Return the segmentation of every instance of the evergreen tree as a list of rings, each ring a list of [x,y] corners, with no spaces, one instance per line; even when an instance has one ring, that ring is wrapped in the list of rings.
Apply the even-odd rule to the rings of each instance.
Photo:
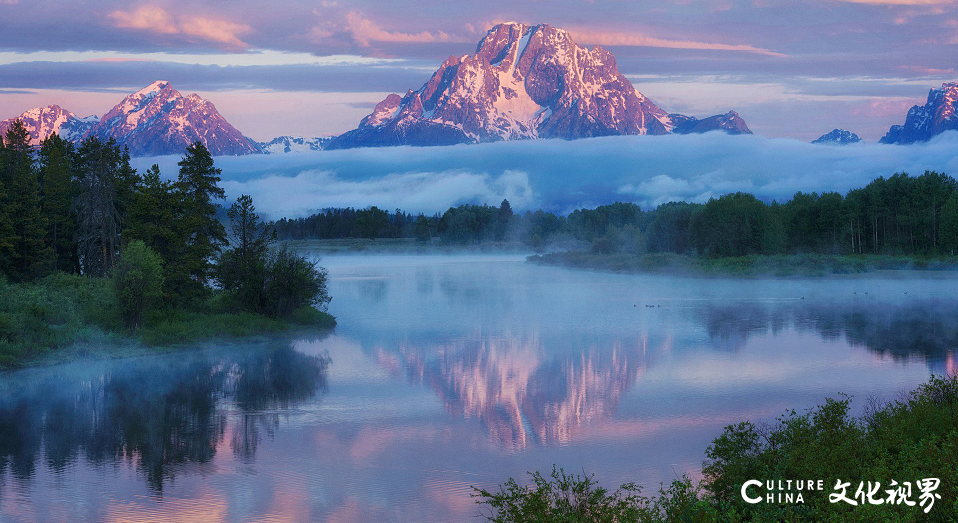
[[[219,283],[225,290],[235,292],[241,304],[249,310],[261,311],[265,308],[264,295],[266,276],[266,268],[269,246],[276,240],[276,234],[272,227],[262,222],[256,213],[251,197],[243,194],[231,207],[228,213],[230,220],[230,243],[232,248],[222,254],[215,272]]]
[[[221,205],[215,201],[225,199],[225,192],[217,185],[220,180],[221,170],[215,167],[210,153],[202,143],[197,142],[188,147],[178,166],[180,167],[177,188],[185,201],[184,225],[189,233],[186,250],[181,262],[190,281],[180,281],[185,286],[180,290],[187,296],[194,296],[204,290],[210,274],[213,258],[227,241],[224,227],[216,217]]]
[[[93,137],[82,141],[77,154],[77,161],[79,184],[79,193],[76,199],[76,207],[78,219],[76,235],[81,271],[85,274],[96,276],[104,276],[114,267],[119,248],[122,217],[118,209],[117,194],[117,183],[119,167],[119,156],[113,141],[104,143]]]
[[[144,173],[141,183],[136,186],[128,212],[123,233],[124,241],[140,240],[157,253],[163,261],[164,277],[164,291],[171,295],[177,295],[190,281],[190,277],[183,262],[190,238],[190,234],[184,218],[187,212],[187,206],[182,193],[176,189],[175,184],[161,179],[159,167],[154,165]]]
[[[39,152],[40,160],[39,168],[42,203],[42,211],[47,220],[47,229],[46,242],[52,250],[50,261],[52,271],[79,272],[79,263],[74,236],[76,225],[76,218],[73,206],[74,200],[78,194],[78,186],[75,179],[72,159],[73,153],[73,145],[52,133],[42,144]]]
[[[47,272],[50,250],[45,242],[47,221],[41,210],[39,179],[28,132],[19,119],[8,130],[5,136],[5,153],[6,159],[4,166],[7,198],[6,207],[11,218],[12,232],[12,252],[9,259],[8,273],[14,280],[27,281],[41,276]]]
[[[8,182],[6,174],[7,157],[7,153],[2,136],[0,136],[0,277],[10,274],[13,255],[13,229],[8,192],[7,188]]]

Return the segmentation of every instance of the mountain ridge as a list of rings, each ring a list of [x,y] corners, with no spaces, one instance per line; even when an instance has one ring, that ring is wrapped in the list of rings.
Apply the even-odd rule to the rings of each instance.
[[[37,145],[53,132],[69,141],[76,142],[89,137],[95,137],[101,140],[116,139],[119,145],[128,147],[132,156],[154,156],[168,154],[180,154],[190,145],[198,141],[208,148],[213,155],[241,155],[261,152],[259,145],[239,132],[216,109],[213,103],[195,94],[184,96],[173,88],[168,81],[157,81],[125,97],[101,118],[93,117],[79,118],[73,113],[56,105],[31,109],[16,117],[0,121],[0,132],[4,133],[17,119],[21,120],[31,136],[31,144]]]
[[[475,55],[449,56],[419,89],[387,96],[356,128],[332,139],[328,149],[391,145],[440,145],[540,138],[579,138],[614,135],[655,135],[721,130],[735,134],[752,134],[745,123],[735,111],[702,119],[667,113],[638,91],[620,71],[612,53],[598,45],[589,50],[575,43],[567,32],[547,24],[530,25],[511,22],[495,25],[477,45]]]

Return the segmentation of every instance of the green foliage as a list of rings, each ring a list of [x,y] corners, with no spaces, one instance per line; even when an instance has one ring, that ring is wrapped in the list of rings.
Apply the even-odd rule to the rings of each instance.
[[[161,257],[141,241],[136,240],[129,243],[122,252],[118,263],[111,275],[113,287],[124,323],[132,332],[141,327],[145,314],[156,305],[162,296],[163,272]]]
[[[268,248],[275,240],[275,233],[272,228],[260,221],[250,196],[242,195],[231,207],[228,213],[230,220],[230,242],[232,247],[221,255],[215,268],[214,274],[221,287],[226,291],[234,293],[242,307],[249,311],[262,312],[266,306],[265,288],[267,274]]]
[[[195,297],[204,293],[212,268],[213,258],[226,243],[226,230],[216,217],[220,207],[217,201],[225,198],[225,191],[218,186],[221,170],[215,167],[211,154],[202,143],[196,142],[188,148],[178,165],[180,169],[176,187],[183,199],[185,204],[182,218],[184,230],[188,231],[187,243],[177,263],[183,269],[176,274],[177,293],[189,297]]]
[[[712,257],[726,257],[753,254],[771,254],[779,252],[784,243],[784,230],[780,221],[774,216],[766,205],[751,195],[739,192],[712,199],[703,207],[692,215],[690,221],[690,233],[695,247],[701,255]]]
[[[267,259],[264,287],[264,307],[262,312],[275,317],[289,318],[297,308],[315,305],[320,311],[325,311],[331,299],[326,288],[327,271],[307,259],[291,252],[285,245],[279,249],[272,251]]]
[[[102,142],[95,138],[89,138],[80,143],[75,162],[76,169],[75,176],[79,184],[79,191],[73,203],[78,216],[75,232],[78,254],[82,273],[94,276],[105,276],[114,266],[121,242],[121,227],[124,217],[123,213],[130,203],[122,198],[129,198],[130,188],[136,183],[135,174],[129,166],[129,159],[113,140]]]
[[[487,522],[500,523],[615,523],[645,520],[654,515],[649,499],[641,496],[639,488],[633,484],[627,484],[612,492],[598,485],[593,476],[567,475],[563,470],[554,468],[549,479],[537,472],[531,473],[533,484],[527,487],[521,486],[511,478],[494,493],[474,487],[474,495],[477,503],[488,506],[490,513],[486,515]]]
[[[50,249],[45,241],[47,220],[41,209],[40,183],[28,132],[20,120],[16,120],[4,135],[5,146],[3,150],[4,159],[2,176],[5,188],[5,199],[1,203],[9,220],[6,240],[1,242],[9,247],[2,263],[7,276],[16,281],[28,281],[39,277],[49,272]]]
[[[875,408],[857,420],[849,415],[851,398],[831,399],[801,415],[789,410],[773,427],[761,426],[748,421],[729,426],[708,448],[700,487],[685,476],[660,489],[657,497],[643,498],[633,484],[626,484],[613,494],[598,486],[591,477],[570,476],[554,469],[550,479],[533,472],[533,485],[524,488],[511,478],[494,493],[475,488],[476,501],[489,509],[484,518],[495,523],[563,521],[578,522],[609,521],[652,522],[882,522],[955,521],[958,491],[958,377],[934,377],[902,400]],[[853,499],[859,482],[880,482],[885,489],[894,481],[911,481],[914,488],[910,499],[917,505],[831,503],[829,499],[838,480],[852,485],[845,495]],[[803,491],[803,503],[746,503],[740,492],[746,480],[763,481],[824,480],[824,490]],[[939,478],[941,482],[935,493],[940,495],[926,515],[921,505],[916,480],[923,478]]]
[[[61,271],[79,273],[79,260],[74,238],[77,219],[74,209],[74,202],[79,193],[79,186],[74,177],[74,167],[73,163],[74,149],[72,144],[62,139],[56,134],[52,134],[42,142],[39,152],[39,175],[40,179],[42,212],[47,219],[46,243],[52,249],[49,269],[53,272]]]
[[[108,281],[59,273],[41,279],[34,283],[11,284],[0,279],[0,332],[0,367],[17,366],[84,338],[94,330],[109,330],[117,326],[116,303]]]
[[[355,229],[359,237],[374,239],[381,236],[383,232],[389,225],[389,216],[387,212],[374,206],[356,212]]]

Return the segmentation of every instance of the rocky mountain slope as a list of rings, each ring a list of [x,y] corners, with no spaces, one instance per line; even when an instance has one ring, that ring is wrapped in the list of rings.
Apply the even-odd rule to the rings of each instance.
[[[860,142],[863,140],[856,134],[843,129],[834,129],[828,133],[823,135],[810,143],[814,144],[835,145],[846,145]]]
[[[661,135],[673,132],[702,132],[719,129],[735,133],[751,133],[735,112],[700,120],[680,115],[670,115],[645,97],[619,72],[613,55],[602,47],[585,48],[576,44],[566,32],[546,24],[532,26],[516,23],[503,23],[492,28],[478,45],[475,54],[448,58],[423,86],[402,96],[392,94],[377,105],[373,112],[364,118],[357,128],[331,140],[327,148],[397,145],[439,145],[539,138],[561,138],[570,139],[610,135],[643,134]]]
[[[183,153],[187,146],[197,141],[203,143],[213,155],[238,155],[261,152],[259,145],[243,135],[222,116],[211,102],[194,94],[184,96],[174,89],[169,82],[158,81],[126,97],[101,118],[94,117],[78,118],[71,112],[54,105],[30,110],[16,117],[0,122],[0,131],[5,131],[16,119],[20,119],[30,133],[33,143],[37,144],[52,133],[58,133],[62,138],[76,142],[92,135],[104,141],[113,137],[122,146],[128,147],[132,156],[150,156]]]
[[[99,122],[99,118],[95,116],[89,116],[85,118],[79,118],[73,113],[56,105],[51,105],[46,107],[31,109],[15,117],[0,121],[0,134],[4,134],[17,119],[21,120],[30,135],[32,145],[38,145],[48,136],[55,133],[69,141],[78,141],[88,134],[93,127]]]
[[[908,111],[904,125],[893,125],[885,136],[881,139],[879,143],[894,144],[905,144],[926,141],[947,130],[958,130],[958,117],[956,117],[956,105],[958,105],[958,83],[944,83],[940,89],[930,89],[926,104],[922,106],[915,105]]]

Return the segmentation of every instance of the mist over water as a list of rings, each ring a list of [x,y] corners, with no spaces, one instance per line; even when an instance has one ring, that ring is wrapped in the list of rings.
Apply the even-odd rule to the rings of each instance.
[[[785,138],[770,139],[752,135],[732,136],[715,132],[702,135],[626,136],[574,140],[536,140],[442,147],[396,147],[216,158],[216,165],[223,169],[223,184],[230,201],[245,193],[253,196],[257,209],[273,218],[303,216],[327,207],[377,207],[433,214],[463,203],[498,205],[505,197],[517,211],[541,209],[558,213],[619,201],[634,202],[648,209],[669,201],[705,202],[710,198],[737,191],[751,192],[765,201],[790,199],[796,191],[842,192],[867,185],[873,179],[903,171],[917,176],[928,169],[955,175],[958,171],[958,132],[946,132],[926,143],[904,146],[861,143],[847,146],[815,145]],[[140,172],[157,162],[166,177],[176,177],[178,156],[134,159],[134,165]]]
[[[331,311],[339,320],[335,332],[219,346],[198,351],[106,362],[82,363],[3,374],[0,384],[0,520],[160,520],[169,521],[279,519],[330,521],[469,521],[476,512],[469,486],[494,487],[509,478],[557,466],[593,473],[604,486],[636,481],[648,492],[684,473],[698,476],[706,447],[725,425],[745,420],[770,421],[792,408],[800,412],[842,392],[853,396],[852,410],[860,413],[870,395],[890,401],[936,374],[955,373],[958,342],[958,282],[949,274],[896,272],[813,279],[722,279],[610,274],[531,265],[514,255],[339,255],[321,259],[330,272]]]

